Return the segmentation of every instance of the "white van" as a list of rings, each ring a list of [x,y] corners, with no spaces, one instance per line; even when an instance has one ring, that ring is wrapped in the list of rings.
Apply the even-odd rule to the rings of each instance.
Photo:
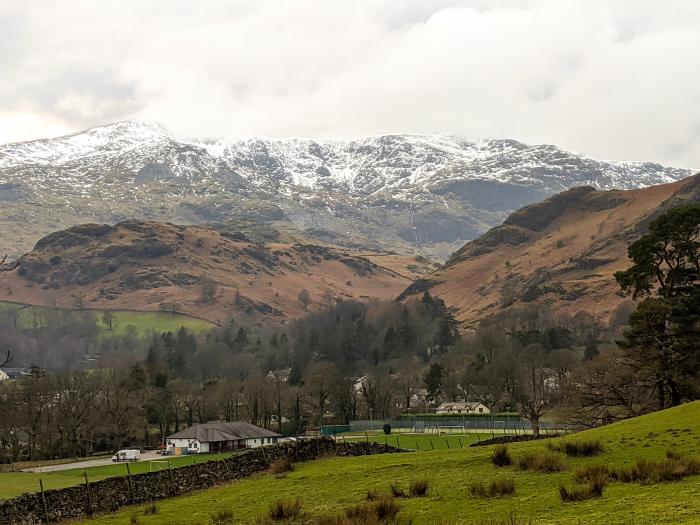
[[[140,460],[140,451],[135,449],[121,449],[111,458],[112,462],[123,462],[130,461],[132,462]]]

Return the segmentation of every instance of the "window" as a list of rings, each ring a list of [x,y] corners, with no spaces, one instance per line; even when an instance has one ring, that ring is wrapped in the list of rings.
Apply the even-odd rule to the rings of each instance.
[[[483,407],[479,407],[479,412],[482,413],[483,413]]]

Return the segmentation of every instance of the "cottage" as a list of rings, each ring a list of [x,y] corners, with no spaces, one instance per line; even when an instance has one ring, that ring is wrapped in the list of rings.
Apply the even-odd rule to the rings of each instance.
[[[439,405],[436,409],[436,414],[490,414],[490,410],[487,406],[480,402],[447,402]]]
[[[167,450],[170,454],[177,455],[216,452],[233,451],[242,449],[253,448],[278,442],[281,435],[245,422],[210,422],[194,425],[166,437]]]

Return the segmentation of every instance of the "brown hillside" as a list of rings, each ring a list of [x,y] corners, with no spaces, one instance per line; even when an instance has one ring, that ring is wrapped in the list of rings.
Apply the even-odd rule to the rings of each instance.
[[[303,315],[305,311],[298,298],[301,289],[307,289],[311,299],[308,309],[318,308],[335,298],[368,300],[373,299],[392,299],[414,279],[435,269],[424,259],[311,245],[274,243],[265,244],[249,241],[243,235],[192,226],[181,226],[165,223],[129,221],[114,226],[93,224],[77,226],[46,236],[37,243],[33,251],[20,258],[18,268],[0,277],[0,299],[32,304],[72,308],[121,309],[153,311],[174,307],[178,311],[218,322],[242,312],[283,322]],[[206,281],[215,283],[215,292],[206,299],[203,293]]]
[[[412,287],[408,292],[417,292],[429,288],[432,294],[443,298],[447,305],[456,309],[458,319],[468,324],[518,304],[533,303],[549,303],[557,311],[573,314],[583,310],[606,317],[625,299],[619,294],[613,273],[628,266],[627,245],[643,232],[649,221],[669,207],[688,200],[700,201],[700,174],[679,182],[632,191],[598,191],[589,187],[575,188],[515,212],[502,225],[492,229],[454,254],[444,267]]]

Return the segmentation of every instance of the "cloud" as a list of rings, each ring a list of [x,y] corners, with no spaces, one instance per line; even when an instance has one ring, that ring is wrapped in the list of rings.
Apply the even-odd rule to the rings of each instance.
[[[0,19],[0,63],[4,78],[0,86],[0,140],[26,139],[133,117],[157,121],[180,136],[321,136],[344,137],[385,132],[446,132],[472,137],[509,137],[526,141],[552,143],[603,158],[654,160],[676,165],[700,166],[700,57],[700,2],[676,0],[673,10],[653,0],[635,0],[633,10],[626,0],[592,2],[585,0],[326,0],[146,1],[96,2],[89,0],[5,1]]]

